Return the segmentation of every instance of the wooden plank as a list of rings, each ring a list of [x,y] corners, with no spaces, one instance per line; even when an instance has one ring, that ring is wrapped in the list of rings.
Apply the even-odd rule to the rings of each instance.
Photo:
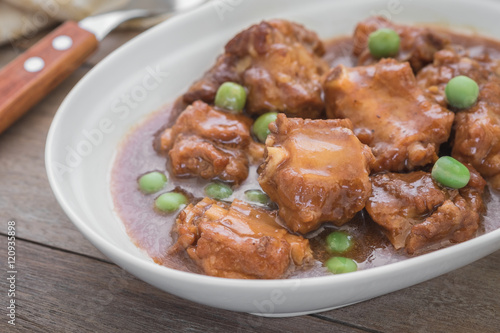
[[[5,221],[13,219],[18,223],[19,229],[18,236],[33,241],[100,258],[106,258],[89,243],[73,225],[57,203],[49,186],[45,170],[44,157],[45,141],[52,119],[60,104],[69,91],[88,70],[83,68],[78,70],[38,105],[0,136],[0,177],[2,184],[2,190],[0,194],[0,220]]]
[[[55,199],[49,186],[45,170],[44,158],[45,140],[54,115],[64,98],[78,81],[88,72],[91,67],[120,45],[137,35],[140,32],[118,31],[112,33],[102,42],[98,51],[88,60],[87,64],[79,69],[49,95],[4,133],[0,137],[0,177],[3,189],[0,195],[0,219],[4,220],[13,219],[19,223],[19,236],[28,240],[107,260],[101,253],[86,240],[66,216]],[[38,34],[34,38],[17,42],[14,46],[6,45],[0,49],[0,68],[44,36],[46,32]]]
[[[118,267],[114,265],[18,240],[16,244],[17,258],[16,303],[16,327],[18,331],[69,332],[155,332],[163,331],[174,332],[259,332],[263,331],[270,332],[364,332],[357,329],[310,316],[272,319],[258,317],[247,314],[215,309],[184,300],[161,291],[135,278]],[[2,262],[6,262],[5,237],[2,236],[0,257]],[[0,322],[0,331],[5,331],[7,324],[6,315]],[[7,282],[4,277],[0,282],[2,292],[7,290]]]
[[[19,222],[20,236],[28,240],[107,260],[102,254],[89,243],[73,225],[56,202],[48,183],[45,170],[44,154],[46,137],[53,117],[62,101],[73,87],[89,70],[96,63],[119,46],[140,33],[136,31],[115,31],[103,40],[98,51],[88,60],[87,65],[80,68],[50,94],[9,129],[0,136],[0,178],[2,182],[2,191],[0,195],[0,219],[4,220],[13,219]],[[32,39],[19,41],[14,49],[10,44],[0,48],[0,68],[16,57],[21,51],[44,36],[42,32]]]
[[[352,306],[320,314],[318,318],[349,322],[361,327],[365,327],[386,332],[413,332],[417,333],[434,332],[465,332],[499,333],[500,327],[500,250],[493,254],[474,263],[435,279],[394,293]]]

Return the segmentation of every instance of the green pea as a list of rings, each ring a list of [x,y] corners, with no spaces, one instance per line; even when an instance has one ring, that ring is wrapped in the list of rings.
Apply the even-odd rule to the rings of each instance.
[[[167,177],[164,174],[157,171],[153,171],[155,172],[150,172],[141,176],[138,181],[139,186],[140,190],[146,193],[153,193],[158,191],[162,189],[165,185],[167,181]]]
[[[204,190],[206,195],[211,198],[220,200],[223,199],[227,198],[231,196],[233,192],[231,188],[227,185],[219,183],[211,183],[206,186]]]
[[[187,198],[183,194],[175,192],[168,192],[162,194],[155,200],[155,204],[156,208],[162,211],[167,212],[173,212],[179,209],[181,205],[187,204]]]
[[[224,82],[218,89],[215,99],[215,106],[222,108],[238,113],[242,111],[245,105],[246,101],[246,93],[244,88],[240,85],[236,83],[230,82]]]
[[[269,124],[275,121],[277,117],[278,113],[276,112],[268,112],[258,117],[254,123],[252,127],[253,132],[258,139],[263,143],[265,143],[266,139],[270,132],[269,127],[268,129]]]
[[[473,80],[466,76],[456,76],[450,80],[447,84],[445,88],[445,93],[448,104],[456,108],[463,109],[469,108],[475,104],[479,95],[479,87],[477,83]]]
[[[391,29],[387,28],[381,28],[374,32],[369,35],[368,44],[369,49],[372,56],[376,58],[385,58],[394,56],[398,53],[400,45],[400,38],[397,32]]]
[[[346,252],[352,248],[353,244],[352,240],[352,236],[351,236],[344,232],[335,231],[329,234],[326,238],[326,243],[328,251],[335,253],[342,253]]]
[[[325,265],[330,272],[334,274],[339,274],[352,272],[357,271],[357,265],[355,261],[351,259],[343,257],[332,257],[325,262]]]
[[[248,201],[252,202],[256,202],[262,204],[267,204],[270,200],[267,194],[266,194],[260,190],[249,190],[245,191],[245,196]]]
[[[465,187],[468,183],[470,179],[470,172],[466,166],[455,159],[449,156],[445,156],[438,159],[438,161],[434,164],[431,175],[435,180],[443,185],[451,188],[458,189]]]

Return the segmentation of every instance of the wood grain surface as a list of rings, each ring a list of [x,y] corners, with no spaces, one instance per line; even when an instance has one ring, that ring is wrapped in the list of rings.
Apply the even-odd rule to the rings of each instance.
[[[59,207],[48,184],[44,164],[45,139],[52,119],[59,105],[70,90],[97,62],[120,45],[137,34],[136,32],[115,32],[105,39],[97,53],[19,121],[0,136],[0,258],[2,272],[0,280],[0,332],[411,332],[500,333],[500,251],[463,268],[418,285],[355,305],[315,315],[278,319],[263,318],[206,307],[165,293],[133,277],[109,261],[80,234]],[[17,229],[17,289],[16,300],[18,304],[16,328],[7,324],[6,307],[7,302],[6,233],[8,220],[15,220]],[[0,68],[30,45],[30,39],[0,48]]]

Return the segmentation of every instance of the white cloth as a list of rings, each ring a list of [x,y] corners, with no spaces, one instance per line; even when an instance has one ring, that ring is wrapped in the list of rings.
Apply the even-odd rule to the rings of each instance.
[[[59,22],[69,20],[82,20],[84,17],[122,8],[128,4],[130,0],[0,0],[0,45],[22,37],[28,37],[32,36],[38,31]],[[149,26],[158,22],[158,19],[154,22],[149,21],[145,24],[135,24],[130,26],[143,28]]]

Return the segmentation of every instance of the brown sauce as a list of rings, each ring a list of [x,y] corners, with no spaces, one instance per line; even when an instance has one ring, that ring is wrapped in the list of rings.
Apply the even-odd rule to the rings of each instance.
[[[154,200],[159,194],[181,188],[194,202],[204,197],[203,188],[209,182],[198,178],[182,179],[170,176],[166,187],[159,193],[146,195],[138,190],[137,180],[142,174],[156,170],[170,174],[166,158],[155,151],[153,144],[157,132],[174,122],[176,117],[184,107],[180,102],[151,114],[144,122],[132,129],[128,136],[122,142],[112,168],[111,187],[115,210],[124,224],[128,234],[136,246],[144,250],[155,262],[175,269],[199,273],[200,271],[185,254],[166,255],[173,242],[171,231],[178,213],[168,214],[160,214],[154,210]],[[405,252],[395,250],[382,232],[380,227],[373,222],[365,211],[360,211],[353,220],[339,228],[327,225],[308,236],[317,262],[306,270],[293,273],[290,277],[305,277],[329,274],[321,264],[331,256],[325,249],[325,238],[332,230],[345,230],[353,237],[355,246],[344,256],[352,258],[358,263],[359,270],[383,265],[402,260],[409,257]],[[468,36],[447,32],[453,43],[465,48],[474,57],[482,58],[486,56],[500,60],[500,43],[486,38],[475,36]],[[326,42],[327,53],[324,57],[332,67],[341,64],[354,67],[356,59],[352,55],[352,41],[350,37],[340,37]],[[486,196],[487,211],[478,235],[490,232],[500,228],[500,193],[491,190]],[[257,165],[250,166],[248,178],[234,192],[229,201],[236,199],[245,200],[244,191],[252,189],[260,189],[257,179]]]

